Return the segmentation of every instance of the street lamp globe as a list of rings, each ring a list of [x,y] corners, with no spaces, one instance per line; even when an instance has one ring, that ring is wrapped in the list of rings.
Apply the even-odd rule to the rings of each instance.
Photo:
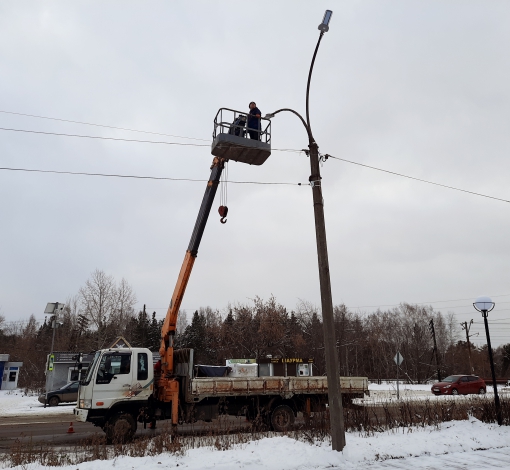
[[[487,312],[485,313],[492,311],[495,305],[495,304],[491,299],[490,297],[486,296],[480,296],[474,301],[473,305],[476,310],[480,312]]]

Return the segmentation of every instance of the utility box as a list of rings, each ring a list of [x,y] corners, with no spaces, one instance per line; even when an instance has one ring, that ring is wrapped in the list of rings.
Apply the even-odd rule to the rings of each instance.
[[[304,363],[302,364],[298,364],[297,367],[297,376],[311,376],[312,374],[311,375],[312,364]]]
[[[258,374],[259,377],[274,376],[273,364],[269,363],[260,363],[258,367],[259,367]]]

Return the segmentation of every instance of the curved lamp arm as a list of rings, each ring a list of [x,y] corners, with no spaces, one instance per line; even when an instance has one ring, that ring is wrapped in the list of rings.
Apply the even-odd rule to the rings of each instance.
[[[281,112],[286,111],[290,112],[294,114],[300,119],[306,130],[309,138],[310,143],[315,143],[315,139],[314,139],[310,128],[307,124],[302,116],[296,111],[292,109],[288,108],[283,108],[271,113],[266,114],[265,118],[271,119],[273,117],[277,114]]]
[[[309,114],[309,95],[311,79],[315,60],[321,41],[325,31],[323,30],[322,29],[314,52],[309,71],[306,93],[306,115],[308,127],[311,129]],[[320,30],[320,25],[319,28]]]

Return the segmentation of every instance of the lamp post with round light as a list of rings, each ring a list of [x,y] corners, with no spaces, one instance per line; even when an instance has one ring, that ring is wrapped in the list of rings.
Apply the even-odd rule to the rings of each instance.
[[[284,108],[268,114],[264,117],[270,119],[280,112],[291,112],[300,119],[306,130],[309,142],[309,149],[307,153],[310,159],[311,173],[309,180],[312,191],[315,221],[317,252],[318,256],[319,278],[323,323],[325,350],[326,373],[328,378],[328,397],[332,443],[333,450],[342,451],[345,446],[345,431],[343,411],[340,387],[339,362],[336,346],[332,296],[326,236],[324,213],[324,200],[322,194],[320,167],[320,159],[318,145],[313,136],[309,113],[309,96],[312,73],[315,60],[323,35],[329,30],[329,24],[332,14],[332,10],[326,10],[322,23],[318,27],[320,33],[311,62],[308,77],[306,93],[306,120],[295,110],[288,108]]]
[[[502,425],[502,417],[501,410],[497,388],[493,357],[491,344],[487,317],[489,312],[493,310],[495,306],[495,304],[489,297],[485,296],[479,296],[473,304],[474,308],[478,311],[481,312],[484,320],[489,358],[491,370],[493,386],[494,390],[494,398],[496,411],[497,421],[499,425]]]

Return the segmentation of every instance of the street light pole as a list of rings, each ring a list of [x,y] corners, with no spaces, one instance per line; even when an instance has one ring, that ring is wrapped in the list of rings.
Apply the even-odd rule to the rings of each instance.
[[[484,320],[487,342],[488,351],[491,370],[494,393],[494,398],[498,425],[502,426],[502,416],[499,398],[497,388],[493,357],[492,351],[487,317],[489,312],[493,310],[496,304],[487,296],[482,296],[477,298],[473,305],[476,310],[482,313]]]
[[[57,325],[58,313],[64,309],[65,305],[57,302],[53,303],[48,303],[45,309],[44,314],[49,315],[53,315],[50,317],[51,325],[53,330],[52,335],[52,341],[50,354],[49,359],[53,354],[54,343],[55,337],[55,332]],[[45,408],[47,404],[48,388],[53,388],[53,375],[52,373],[50,383],[50,387],[46,387],[46,396],[44,406]]]
[[[278,113],[284,111],[292,112],[300,118],[307,132],[309,140],[309,153],[311,173],[309,180],[312,189],[319,274],[323,327],[325,349],[326,371],[328,379],[328,398],[332,444],[333,450],[342,451],[345,446],[345,429],[340,387],[339,362],[336,346],[335,329],[327,244],[324,211],[324,202],[322,194],[319,153],[317,144],[313,136],[309,116],[309,92],[314,63],[320,43],[325,32],[329,31],[329,22],[333,13],[328,9],[324,16],[323,22],[319,25],[320,35],[313,56],[309,71],[306,95],[306,123],[300,114],[290,108],[283,108],[267,115],[266,118],[271,118]]]

